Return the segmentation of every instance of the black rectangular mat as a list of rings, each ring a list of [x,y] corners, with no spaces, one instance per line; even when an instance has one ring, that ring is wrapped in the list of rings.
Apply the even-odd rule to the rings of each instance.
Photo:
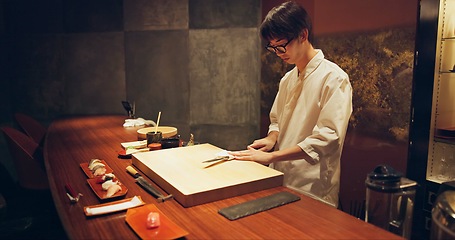
[[[267,210],[273,208],[287,204],[293,202],[300,200],[300,197],[294,194],[287,192],[282,192],[274,194],[268,196],[253,200],[231,206],[224,208],[220,209],[218,212],[222,215],[230,220],[235,220],[239,218],[247,216]]]

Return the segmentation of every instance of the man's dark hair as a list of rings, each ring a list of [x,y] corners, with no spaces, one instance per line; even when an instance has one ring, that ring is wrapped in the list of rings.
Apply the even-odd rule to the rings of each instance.
[[[288,1],[270,10],[264,20],[260,27],[260,31],[261,35],[264,40],[269,41],[275,39],[285,39],[289,40],[297,38],[302,33],[304,29],[308,29],[308,39],[311,44],[313,40],[312,24],[311,20],[308,14],[304,8],[297,3],[292,1]]]

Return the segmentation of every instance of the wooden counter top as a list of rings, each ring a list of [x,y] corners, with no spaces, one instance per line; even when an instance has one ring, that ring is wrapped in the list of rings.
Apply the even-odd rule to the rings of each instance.
[[[141,196],[144,202],[148,204],[152,203],[173,222],[189,233],[185,238],[192,239],[401,239],[400,237],[374,226],[318,201],[299,194],[302,200],[233,221],[227,219],[218,213],[219,209],[246,201],[255,199],[283,191],[294,192],[284,187],[278,187],[227,199],[186,208],[173,199],[160,203],[151,195],[144,191],[125,170],[127,166],[132,165],[131,159],[120,159],[117,152],[122,149],[120,143],[133,141],[137,140],[137,128],[122,128],[126,116],[89,116],[62,119],[53,122],[48,130],[44,151],[46,168],[54,201],[61,220],[69,239],[137,239],[138,237],[125,221],[126,211],[92,217],[86,217],[83,210],[85,206],[94,205],[102,203],[92,191],[87,183],[87,177],[79,165],[94,158],[103,159],[113,169],[115,176],[129,189],[125,197]],[[66,195],[65,186],[69,182],[74,190],[85,195],[76,203],[72,205]]]

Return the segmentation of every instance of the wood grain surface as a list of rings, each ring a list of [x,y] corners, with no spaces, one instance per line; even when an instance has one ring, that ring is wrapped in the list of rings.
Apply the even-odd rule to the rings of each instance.
[[[132,164],[132,159],[120,159],[117,152],[121,149],[121,143],[137,140],[137,127],[129,128],[122,128],[126,116],[83,116],[59,119],[53,122],[49,128],[45,141],[45,164],[54,201],[61,220],[69,239],[138,239],[139,237],[125,221],[126,211],[92,217],[85,217],[83,207],[103,203],[92,191],[87,183],[87,177],[79,165],[93,158],[104,159],[112,169],[114,174],[129,190],[125,197],[140,196],[146,204],[154,204],[168,218],[189,234],[185,238],[192,239],[401,239],[400,237],[362,221],[323,203],[300,194],[302,200],[233,221],[227,219],[218,213],[219,209],[272,194],[284,191],[294,192],[282,186],[186,208],[173,199],[160,203],[152,196],[135,183],[134,178],[125,171],[126,167]],[[83,194],[78,203],[72,204],[66,195],[65,186],[68,182],[75,191]],[[158,188],[162,193],[167,194],[162,189]]]
[[[233,160],[204,163],[204,160],[212,159],[218,156],[224,150],[220,148],[208,143],[191,146],[166,149],[133,154],[132,161],[133,165],[139,169],[158,184],[162,188],[175,196],[175,199],[184,206],[188,207],[236,196],[283,185],[283,173],[263,165],[254,162]]]

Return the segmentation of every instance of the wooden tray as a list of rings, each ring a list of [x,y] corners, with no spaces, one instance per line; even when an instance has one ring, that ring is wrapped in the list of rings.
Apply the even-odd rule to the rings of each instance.
[[[87,177],[92,178],[96,177],[92,174],[92,173],[90,169],[88,167],[89,163],[81,163],[80,166],[81,168],[87,176]],[[108,173],[112,173],[113,171],[107,164],[104,160],[101,160],[101,164],[102,162],[105,166],[106,170],[106,174]]]
[[[106,214],[110,213],[124,210],[135,207],[141,206],[145,204],[145,203],[141,198],[140,196],[136,196],[134,197],[120,200],[112,202],[95,205],[89,206],[84,207],[84,212],[86,216],[92,216]],[[105,208],[112,207],[108,209],[104,209],[100,212],[93,213],[88,209],[99,209],[107,207]]]
[[[126,219],[125,219],[128,224],[136,233],[141,239],[176,239],[188,235],[188,232],[184,230],[177,225],[165,215],[153,204],[149,204],[136,208],[128,209],[126,215]],[[160,226],[156,228],[150,229],[146,228],[146,221],[148,214],[153,211],[154,212],[158,212],[160,217]]]
[[[177,135],[177,128],[168,126],[159,126],[158,129],[158,131],[162,132],[162,138],[169,138],[173,136]],[[149,132],[153,132],[155,131],[155,127],[146,127],[148,128],[144,128],[137,130],[138,136],[138,140],[145,140],[146,138],[146,134]]]
[[[106,197],[107,191],[103,190],[102,187],[102,183],[97,183],[98,179],[96,178],[89,178],[91,179],[87,179],[87,181],[92,190],[93,190],[99,199],[103,200],[117,198],[126,195],[126,194],[128,191],[128,190],[125,185],[124,185],[119,182],[121,187],[121,190],[116,193],[112,196],[110,197]]]

